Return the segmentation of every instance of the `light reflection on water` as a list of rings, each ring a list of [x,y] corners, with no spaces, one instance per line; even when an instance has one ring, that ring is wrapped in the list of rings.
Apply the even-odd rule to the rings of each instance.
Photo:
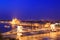
[[[22,40],[60,40],[60,32],[52,32],[45,34],[41,34],[30,36],[28,36],[22,37]]]

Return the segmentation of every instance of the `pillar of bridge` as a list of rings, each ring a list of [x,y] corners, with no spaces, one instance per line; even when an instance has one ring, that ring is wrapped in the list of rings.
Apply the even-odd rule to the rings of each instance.
[[[51,24],[50,26],[52,31],[56,31],[55,24]]]
[[[20,40],[21,40],[21,36],[23,31],[23,26],[17,26],[17,39]]]

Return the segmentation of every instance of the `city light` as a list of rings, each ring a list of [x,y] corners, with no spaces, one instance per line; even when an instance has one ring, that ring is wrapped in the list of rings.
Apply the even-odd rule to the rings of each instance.
[[[6,28],[9,28],[12,27],[12,30],[8,32],[5,33],[3,33],[3,35],[12,35],[12,34],[17,36],[15,36],[16,37],[16,39],[22,40],[23,39],[23,37],[26,37],[26,35],[30,35],[30,34],[35,36],[35,34],[40,34],[41,33],[43,35],[44,34],[46,35],[45,33],[47,33],[49,37],[49,35],[52,35],[53,39],[55,35],[53,35],[53,33],[50,34],[50,32],[55,32],[56,31],[56,28],[55,25],[57,25],[57,23],[53,23],[53,24],[52,23],[48,23],[46,22],[45,24],[35,23],[33,22],[33,23],[30,23],[30,22],[23,22],[23,21],[18,20],[17,18],[12,19],[11,21],[2,21],[2,22],[0,22],[0,23],[6,23],[9,24],[9,25],[5,25],[4,27]],[[31,37],[28,37],[31,38]],[[25,38],[28,39],[28,38]],[[35,40],[35,37],[34,40]],[[11,25],[9,26],[9,25]],[[42,26],[42,25],[44,25]],[[40,27],[42,27],[40,28]],[[22,35],[24,35],[22,36]],[[57,28],[58,29],[58,28]],[[60,30],[60,29],[59,29]],[[55,33],[54,33],[55,34]],[[43,36],[42,36],[43,37]],[[21,38],[22,37],[22,38]]]
[[[17,26],[17,39],[21,40],[21,38],[20,38],[22,34],[23,30],[23,27],[21,26]]]
[[[46,23],[44,27],[50,27],[51,23]]]
[[[20,21],[16,18],[12,19],[12,21],[10,23],[13,29],[14,28],[15,28],[16,25],[20,25]]]
[[[40,26],[40,24],[36,23],[32,24],[35,26]]]
[[[51,24],[50,26],[52,31],[56,31],[55,24]]]
[[[15,19],[12,19],[11,24],[13,25],[20,24],[20,22],[17,18],[13,18]]]

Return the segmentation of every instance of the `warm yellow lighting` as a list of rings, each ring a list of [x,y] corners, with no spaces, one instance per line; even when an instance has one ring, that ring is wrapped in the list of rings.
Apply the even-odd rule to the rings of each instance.
[[[23,32],[23,26],[17,26],[17,32],[20,32],[18,33]]]
[[[39,26],[39,24],[38,23],[34,23],[34,26]]]
[[[50,27],[50,23],[46,23],[44,27]]]
[[[20,24],[20,21],[18,19],[14,18],[15,19],[12,19],[11,23],[12,25],[19,24]]]
[[[57,30],[55,28],[55,24],[51,24],[50,26],[52,31],[53,31]]]
[[[21,38],[20,38],[22,34],[23,30],[23,27],[21,26],[17,26],[17,39],[21,40]]]

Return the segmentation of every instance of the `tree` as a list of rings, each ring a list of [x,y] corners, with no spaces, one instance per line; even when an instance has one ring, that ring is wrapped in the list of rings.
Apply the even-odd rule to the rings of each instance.
[[[0,32],[0,40],[3,40],[3,37]]]

